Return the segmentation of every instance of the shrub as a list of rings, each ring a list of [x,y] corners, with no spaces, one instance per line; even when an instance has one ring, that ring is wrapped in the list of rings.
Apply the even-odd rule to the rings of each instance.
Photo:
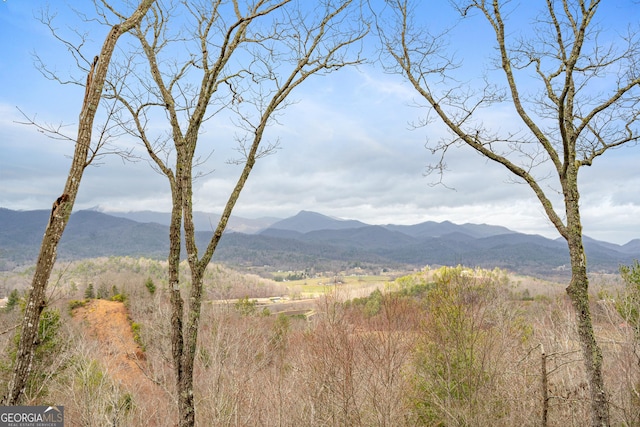
[[[256,314],[257,308],[257,300],[250,300],[248,296],[244,296],[246,297],[238,299],[234,306],[237,311],[243,316],[251,316]]]
[[[145,286],[148,291],[153,296],[156,290],[156,287],[151,277],[148,277],[145,282]]]
[[[483,425],[486,420],[476,418],[482,407],[486,408],[499,402],[499,397],[492,398],[491,394],[501,370],[496,367],[504,351],[499,347],[502,339],[509,334],[520,335],[524,333],[512,322],[513,317],[504,315],[500,304],[508,293],[503,289],[506,284],[505,276],[499,271],[473,270],[460,267],[443,267],[434,274],[434,287],[425,295],[428,313],[423,326],[423,331],[414,354],[413,401],[418,420],[425,425]]]
[[[84,299],[86,300],[73,300],[69,301],[68,306],[70,314],[73,310],[83,307],[88,303],[88,300]]]
[[[69,398],[72,399],[69,403],[70,408],[76,407],[76,415],[78,419],[78,425],[88,426],[111,425],[132,425],[130,418],[135,406],[134,398],[132,394],[124,391],[110,376],[99,362],[83,355],[78,355],[71,365],[70,385],[71,391]]]
[[[631,327],[633,327],[637,337],[640,338],[640,263],[636,259],[631,266],[624,265],[620,267],[620,272],[625,285],[622,293],[619,294],[617,299],[616,308],[619,313]]]
[[[119,293],[117,294],[112,296],[111,300],[124,303],[125,302],[127,298],[126,295],[122,294],[123,293]]]
[[[8,297],[6,306],[5,307],[5,311],[9,312],[13,310],[18,304],[19,300],[20,300],[19,293],[15,288],[14,290],[12,290]]]
[[[89,283],[89,284],[85,290],[84,297],[87,299],[91,299],[95,298],[95,292],[94,287],[92,283]]]
[[[136,322],[131,322],[131,328],[133,335],[134,341],[141,347],[143,351],[145,351],[145,347],[142,341],[141,334],[141,324],[140,324]]]
[[[38,333],[37,338],[39,343],[35,350],[31,372],[26,385],[25,394],[30,399],[39,398],[47,395],[48,391],[48,383],[64,369],[65,358],[61,356],[65,347],[66,341],[62,336],[61,327],[61,318],[59,310],[46,308],[41,314],[38,326]],[[16,359],[18,346],[21,336],[19,331],[13,337],[13,345],[6,346],[13,365]]]

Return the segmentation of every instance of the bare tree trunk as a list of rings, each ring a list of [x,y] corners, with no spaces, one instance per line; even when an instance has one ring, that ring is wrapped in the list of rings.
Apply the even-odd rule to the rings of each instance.
[[[95,57],[87,78],[85,97],[80,113],[78,133],[72,163],[63,193],[53,205],[52,210],[43,239],[22,322],[21,334],[8,392],[3,399],[4,405],[15,405],[19,404],[24,392],[28,378],[31,372],[33,359],[38,343],[38,327],[41,313],[46,305],[46,289],[57,255],[57,247],[68,222],[79,188],[83,173],[95,154],[90,152],[93,124],[96,112],[100,101],[108,67],[118,38],[144,17],[154,0],[143,0],[136,11],[122,24],[113,26],[105,40],[99,56]]]
[[[192,205],[193,193],[191,169],[186,167],[180,180],[181,184],[184,230],[187,253],[191,274],[191,288],[188,309],[188,315],[186,327],[180,322],[173,323],[172,334],[176,344],[181,346],[179,350],[174,347],[174,361],[176,369],[178,389],[179,421],[179,427],[195,426],[195,408],[193,388],[193,374],[197,345],[201,308],[202,304],[203,278],[207,266],[210,262],[225,229],[229,218],[254,165],[262,137],[262,131],[267,120],[263,120],[244,165],[243,170],[229,198],[215,231],[203,256],[199,260],[197,247],[195,241],[195,227],[193,221],[193,210]],[[172,299],[175,314],[180,313],[180,320],[184,314],[183,303],[179,293],[174,291],[175,299]],[[179,235],[175,241],[180,241]]]
[[[367,25],[358,25],[362,16],[348,17],[350,11],[358,12],[357,4],[350,0],[327,1],[316,9],[317,14],[303,15],[294,1],[282,0],[274,2],[247,2],[245,12],[236,1],[230,15],[225,17],[223,2],[204,2],[198,6],[188,5],[189,12],[198,16],[200,25],[193,28],[193,36],[202,54],[196,63],[192,58],[176,73],[175,69],[163,72],[164,61],[158,61],[160,50],[170,44],[179,43],[182,49],[185,41],[167,37],[164,30],[169,23],[161,9],[148,24],[136,27],[136,34],[149,64],[152,83],[133,72],[127,76],[138,80],[140,92],[128,90],[137,85],[125,85],[127,90],[116,91],[113,96],[129,110],[134,122],[122,124],[130,131],[138,134],[155,164],[170,181],[172,196],[172,216],[170,229],[169,278],[172,310],[171,327],[172,353],[177,393],[178,425],[183,427],[196,425],[193,378],[203,291],[203,276],[222,236],[230,216],[257,158],[274,150],[272,146],[259,150],[264,130],[276,112],[286,107],[289,94],[309,76],[328,72],[361,62],[358,52],[350,62],[349,46],[358,43],[368,31]],[[213,236],[200,257],[195,241],[195,228],[193,222],[193,171],[196,148],[203,123],[209,119],[207,111],[213,100],[224,101],[220,111],[228,110],[238,115],[240,132],[245,133],[250,146],[244,146],[244,137],[237,138],[244,158],[237,163],[245,166],[226,204]],[[156,145],[147,133],[148,111],[158,108],[165,110],[172,130],[170,137],[175,151],[175,172],[159,154],[166,148],[162,144]],[[180,266],[182,229],[191,276],[190,288],[183,299]],[[202,78],[201,85],[185,89],[180,83],[194,67]],[[156,86],[158,91],[151,91],[158,99],[146,101],[150,86]],[[357,25],[348,30],[341,27],[343,23],[350,20]],[[236,90],[252,96],[244,100]],[[292,68],[281,74],[286,68],[280,64],[291,64]],[[251,56],[243,57],[245,49],[246,45]],[[280,11],[291,3],[292,10]],[[280,53],[292,56],[286,60]],[[238,62],[230,59],[239,55]],[[189,122],[180,124],[186,117]]]
[[[584,363],[590,388],[592,412],[592,426],[609,426],[609,404],[602,374],[602,352],[595,338],[589,306],[588,280],[585,266],[579,266],[572,267],[573,271],[571,282],[567,288],[567,292],[574,308],[577,318],[577,328],[584,359]],[[572,259],[576,257],[584,258],[584,250],[570,249]]]
[[[179,270],[181,242],[181,228],[183,223],[189,222],[189,212],[184,211],[184,203],[190,203],[191,173],[191,157],[184,154],[184,145],[178,145],[176,176],[172,184],[172,198],[173,202],[170,238],[170,253],[169,260],[171,291],[172,317],[171,324],[173,358],[178,398],[178,426],[182,427],[195,425],[195,408],[193,388],[193,370],[195,355],[195,337],[193,341],[193,352],[189,333],[185,337],[184,314],[184,302],[180,293],[179,278]],[[195,305],[192,297],[188,306],[189,319],[193,314],[194,307],[197,307],[199,316],[200,304]],[[201,287],[201,283],[192,280],[191,293],[197,288]]]
[[[592,427],[609,426],[609,405],[602,372],[602,352],[595,338],[589,304],[587,261],[583,245],[581,217],[579,207],[579,195],[577,179],[577,170],[570,163],[561,181],[565,200],[566,218],[565,238],[568,246],[572,271],[571,281],[566,291],[570,299],[576,315],[577,330],[583,354],[585,370],[590,388]]]
[[[589,304],[588,281],[586,266],[586,258],[582,242],[582,236],[581,231],[575,232],[570,232],[568,241],[572,270],[572,275],[570,283],[566,290],[576,314],[577,330],[582,350],[587,379],[590,386],[592,427],[610,426],[609,417],[609,403],[605,388],[602,370],[603,360],[602,352],[596,340],[593,327]]]

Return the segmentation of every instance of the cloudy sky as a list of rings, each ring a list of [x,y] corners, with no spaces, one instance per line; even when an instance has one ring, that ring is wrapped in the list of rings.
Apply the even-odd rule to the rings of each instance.
[[[400,77],[385,73],[374,63],[312,79],[292,95],[295,102],[265,134],[269,141],[279,140],[280,150],[275,154],[259,160],[235,210],[236,215],[249,218],[268,216],[284,218],[306,209],[345,219],[356,219],[373,224],[413,224],[429,220],[502,225],[517,231],[559,237],[528,186],[512,182],[509,172],[464,148],[448,152],[445,186],[432,185],[438,177],[424,176],[428,165],[436,160],[425,147],[426,141],[435,141],[446,133],[438,123],[414,130],[410,124],[424,117],[426,110],[416,107],[417,95]],[[64,187],[74,144],[50,139],[32,127],[18,123],[24,120],[20,110],[44,123],[64,125],[73,136],[84,89],[47,80],[34,68],[34,51],[59,73],[78,73],[69,54],[35,17],[47,2],[7,0],[0,3],[0,201],[0,207],[19,210],[48,209]],[[589,168],[581,168],[582,209],[585,234],[594,238],[622,244],[640,236],[640,147],[628,147],[608,153]],[[152,170],[147,161],[125,162],[115,156],[102,159],[101,164],[86,170],[75,209],[99,207],[107,211],[170,210],[170,198],[167,180]],[[216,149],[200,170],[206,174],[196,181],[195,210],[220,213],[241,168],[226,163],[233,155],[233,138],[219,138],[230,130],[228,125],[212,122],[201,137],[201,143]],[[451,42],[469,70],[481,70],[482,41],[490,40],[477,20],[451,33]],[[637,16],[638,4],[623,7],[624,2],[602,2],[604,24],[628,16]],[[58,14],[55,22],[60,29],[80,29],[82,23],[63,2],[52,2],[49,9]],[[488,112],[487,123],[509,124],[511,112]],[[448,2],[440,1],[429,18],[453,17],[447,9]],[[100,45],[106,30],[90,34],[91,39]],[[551,179],[543,185],[552,192],[557,186]]]

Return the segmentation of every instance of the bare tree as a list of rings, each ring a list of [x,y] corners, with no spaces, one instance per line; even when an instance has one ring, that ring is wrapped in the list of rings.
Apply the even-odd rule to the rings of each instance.
[[[453,81],[454,69],[461,65],[453,60],[442,36],[433,36],[416,24],[415,4],[406,0],[387,0],[388,21],[381,18],[379,28],[390,68],[407,79],[433,114],[424,124],[434,118],[445,124],[451,136],[427,147],[433,152],[442,154],[432,170],[441,173],[445,170],[444,157],[449,148],[459,144],[468,146],[486,158],[503,166],[532,189],[550,220],[567,243],[571,261],[572,277],[566,290],[577,316],[577,327],[590,389],[592,426],[609,425],[609,405],[602,374],[602,353],[594,335],[588,300],[587,263],[583,244],[578,173],[583,166],[589,166],[609,149],[636,143],[640,135],[638,127],[640,80],[638,68],[640,57],[637,33],[603,35],[596,21],[601,0],[547,0],[545,10],[522,39],[517,39],[518,27],[508,27],[509,17],[517,12],[507,1],[463,0],[452,2],[463,19],[473,16],[473,10],[478,11],[495,34],[496,59],[495,65],[505,84],[489,82],[474,92],[474,87]],[[520,126],[518,131],[499,131],[483,125],[484,109],[501,106],[509,103],[515,110]],[[555,179],[555,187],[542,185],[546,173]],[[529,96],[532,84],[538,85],[533,96]],[[616,29],[623,31],[623,23],[616,23]],[[558,206],[553,205],[559,192]]]
[[[131,114],[122,124],[143,142],[155,167],[169,179],[172,198],[170,233],[169,276],[172,310],[171,322],[173,363],[177,388],[180,426],[192,426],[195,422],[193,375],[203,289],[203,274],[217,247],[233,209],[257,159],[273,151],[277,144],[261,145],[266,128],[288,104],[291,92],[311,75],[327,73],[360,62],[357,44],[369,30],[361,21],[357,2],[350,0],[331,0],[312,5],[289,0],[215,1],[180,2],[173,9],[156,4],[149,18],[136,27],[134,33],[139,41],[147,73],[132,73],[113,77],[111,93]],[[193,192],[194,168],[204,160],[195,153],[204,123],[218,114],[226,114],[235,121],[241,158],[235,162],[243,167],[229,196],[212,237],[201,256],[197,251],[193,218]],[[183,231],[191,277],[186,310],[179,268]],[[165,135],[153,133],[157,117],[167,118],[168,128]],[[135,58],[129,64],[135,69]]]
[[[91,163],[97,154],[97,148],[91,144],[94,119],[99,105],[107,72],[116,43],[119,37],[131,29],[146,13],[154,0],[142,0],[132,15],[112,27],[105,40],[99,55],[90,62],[90,67],[87,77],[85,94],[80,113],[78,131],[72,163],[62,195],[54,203],[43,239],[23,317],[21,332],[13,373],[8,392],[3,399],[5,405],[15,405],[19,403],[32,367],[35,350],[37,346],[38,327],[41,314],[46,305],[46,289],[56,257],[57,247],[69,219],[85,168]]]

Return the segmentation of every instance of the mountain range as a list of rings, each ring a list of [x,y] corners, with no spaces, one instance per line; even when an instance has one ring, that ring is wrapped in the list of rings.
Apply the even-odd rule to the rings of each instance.
[[[308,211],[303,211],[287,219],[265,218],[253,220],[233,216],[214,256],[214,261],[246,268],[262,268],[273,271],[290,270],[342,271],[349,268],[372,269],[420,268],[426,265],[462,265],[490,268],[498,267],[524,274],[543,276],[562,274],[569,263],[567,246],[563,240],[515,232],[504,227],[481,224],[459,224],[429,221],[413,225],[371,225],[355,220],[343,220]],[[165,259],[168,252],[168,232],[169,214],[154,212],[107,213],[95,209],[74,212],[61,241],[58,253],[61,260],[89,258],[103,256],[140,256]],[[46,210],[18,211],[0,208],[0,271],[35,262],[40,243],[50,212]],[[640,238],[621,245],[584,238],[590,271],[617,272],[619,266],[640,258]],[[217,223],[218,215],[199,212],[194,214],[197,232],[198,246],[204,249]]]

